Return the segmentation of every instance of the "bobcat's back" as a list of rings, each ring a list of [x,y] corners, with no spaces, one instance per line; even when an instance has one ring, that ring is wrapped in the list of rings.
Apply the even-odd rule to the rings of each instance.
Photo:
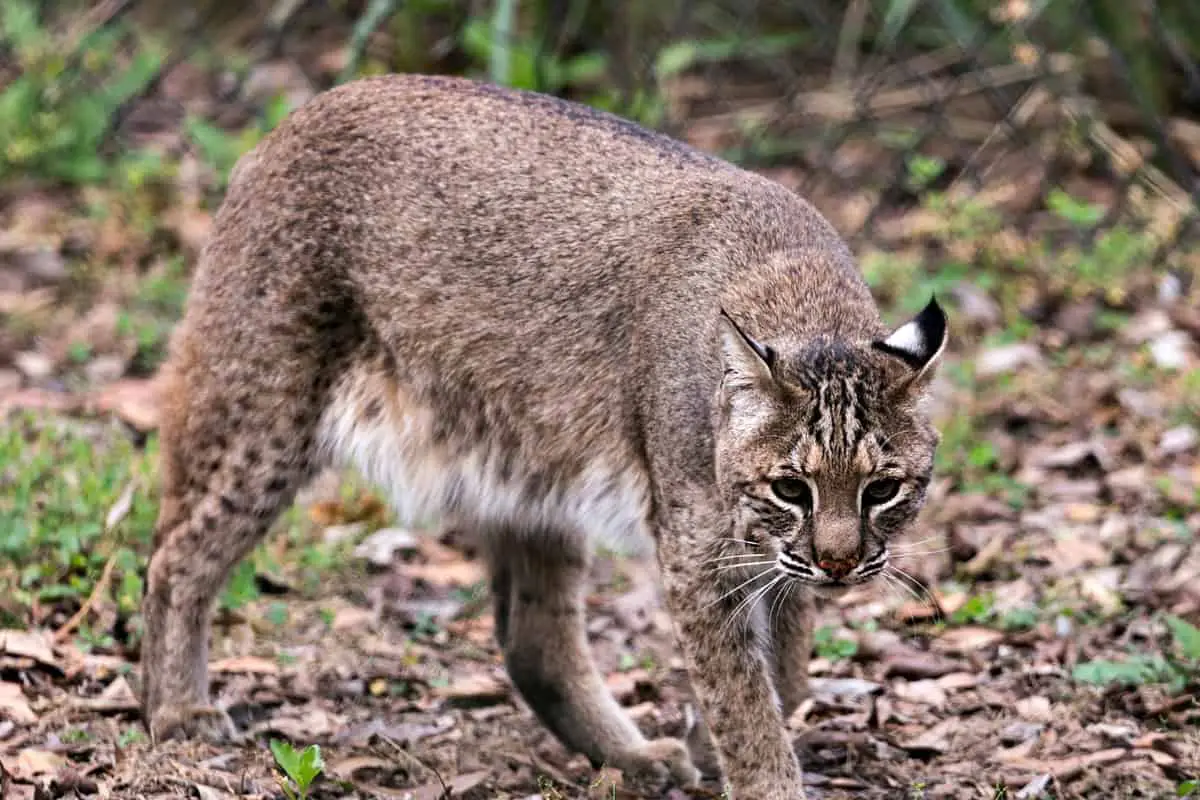
[[[317,370],[329,383],[314,388],[326,398],[316,434],[319,451],[348,457],[390,490],[405,517],[447,513],[544,525],[563,523],[617,534],[640,526],[649,502],[647,445],[686,461],[702,475],[712,452],[706,405],[717,366],[710,321],[719,302],[760,321],[757,330],[785,335],[798,326],[872,324],[874,307],[836,234],[806,203],[776,184],[610,115],[547,97],[446,77],[392,76],[356,82],[322,94],[292,115],[239,165],[195,283],[187,323],[217,373],[249,358],[230,327],[258,324],[257,339],[309,342],[311,330],[322,331],[292,367],[276,362],[265,369]],[[817,253],[813,273],[772,273],[772,259],[786,251]],[[656,413],[665,419],[661,444],[640,427]],[[867,301],[856,314],[834,313]]]

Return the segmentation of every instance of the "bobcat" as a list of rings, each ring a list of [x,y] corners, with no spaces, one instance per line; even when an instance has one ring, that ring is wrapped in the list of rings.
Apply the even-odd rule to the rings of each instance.
[[[213,600],[235,564],[252,550],[301,485],[325,465],[350,464],[387,490],[401,519],[445,515],[477,532],[488,564],[497,638],[513,683],[545,727],[593,762],[688,785],[699,777],[684,741],[646,739],[609,694],[589,655],[583,605],[592,545],[599,539],[649,534],[710,749],[732,795],[743,800],[802,799],[801,770],[783,721],[805,694],[813,596],[832,595],[881,573],[888,565],[888,541],[907,527],[923,504],[938,437],[920,403],[947,336],[947,319],[936,301],[894,331],[886,327],[846,245],[810,205],[782,186],[619,118],[562,100],[458,78],[396,75],[358,80],[324,92],[296,111],[238,163],[164,367],[160,508],[144,606],[143,715],[153,738],[237,735],[207,697],[207,632]]]

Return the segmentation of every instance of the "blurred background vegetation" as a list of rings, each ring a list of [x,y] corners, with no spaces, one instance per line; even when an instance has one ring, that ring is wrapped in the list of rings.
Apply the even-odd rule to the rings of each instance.
[[[153,443],[154,407],[145,394],[186,296],[187,282],[234,162],[312,94],[356,76],[400,71],[462,74],[566,97],[624,115],[769,175],[809,197],[852,241],[888,314],[908,313],[936,290],[956,312],[958,356],[991,348],[1017,365],[1034,340],[1061,379],[1078,369],[1114,370],[1133,385],[1165,386],[1173,400],[1167,424],[1194,421],[1200,413],[1200,371],[1169,347],[1127,353],[1108,340],[1147,303],[1166,304],[1176,329],[1197,331],[1192,290],[1198,257],[1196,211],[1200,157],[1200,5],[1192,0],[795,0],[791,2],[588,0],[200,0],[186,5],[130,0],[0,0],[0,411],[27,407],[112,412],[132,439],[114,444],[111,425],[87,428],[24,418],[0,437],[0,564],[10,617],[71,615],[100,579],[112,580],[120,619],[134,612],[141,587],[134,566],[150,535],[154,486],[143,442]],[[950,364],[955,414],[947,417],[943,465],[953,488],[1025,503],[1033,492],[989,437],[988,391],[1014,399],[1034,390],[1008,369],[963,358]],[[113,507],[125,521],[119,542],[108,537]],[[322,565],[329,557],[306,548],[303,564]],[[252,567],[235,590],[253,591]]]

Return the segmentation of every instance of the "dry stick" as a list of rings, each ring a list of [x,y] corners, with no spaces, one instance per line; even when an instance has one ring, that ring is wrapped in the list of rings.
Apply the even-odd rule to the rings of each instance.
[[[444,798],[451,798],[451,789],[440,774],[438,770],[427,765],[414,755],[388,736],[381,735],[381,739],[391,746],[397,752],[414,764],[426,771],[432,773],[442,787],[442,792]]]
[[[886,65],[875,72],[873,79],[879,86],[894,85],[918,78],[922,78],[938,71],[962,62],[964,58],[963,51],[956,46],[948,46],[941,49],[915,56],[903,62],[898,62]]]
[[[970,82],[959,80],[931,80],[929,86],[900,88],[879,93],[867,100],[865,112],[877,119],[897,114],[928,105],[933,97],[943,104],[955,99],[975,94],[988,88],[998,88],[1043,76],[1043,70],[1036,66],[1015,63],[990,67],[979,71]],[[822,116],[832,122],[850,122],[861,116],[852,91],[827,89],[798,94],[792,100],[792,107],[807,115]],[[752,104],[731,112],[725,112],[697,119],[706,123],[734,122],[768,116],[777,111],[778,102]],[[1047,58],[1050,74],[1056,74],[1068,71],[1075,60],[1071,55],[1055,54]]]
[[[106,590],[111,578],[116,558],[115,551],[107,560],[100,577],[88,597],[78,611],[62,626],[55,632],[54,637],[55,642],[60,644],[66,641],[87,616],[100,597]]]
[[[82,14],[67,36],[64,52],[75,52],[82,40],[99,28],[105,25],[130,5],[132,0],[103,0]]]
[[[968,158],[960,172],[960,176],[953,181],[948,191],[953,191],[961,181],[963,175],[967,174],[973,163],[992,141],[1001,135],[1001,129],[1016,127],[1024,127],[1049,98],[1049,93],[1042,86],[1032,86],[1020,99],[1008,119],[1002,120],[994,125],[985,139]],[[999,163],[1000,159],[996,159],[979,171],[978,175],[981,180]]]
[[[1182,220],[1195,211],[1191,196],[1186,191],[1159,169],[1148,163],[1139,149],[1120,136],[1104,122],[1081,113],[1074,103],[1064,103],[1064,112],[1071,121],[1081,122],[1088,132],[1088,139],[1106,153],[1119,173],[1126,174],[1137,173],[1142,178],[1142,182],[1164,201],[1163,205],[1152,209],[1153,229],[1165,238]],[[1162,214],[1163,206],[1170,210],[1171,214]]]

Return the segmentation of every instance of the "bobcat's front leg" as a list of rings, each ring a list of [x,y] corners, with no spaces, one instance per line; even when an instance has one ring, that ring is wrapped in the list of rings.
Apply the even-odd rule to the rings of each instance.
[[[769,610],[772,667],[783,716],[786,720],[809,694],[808,673],[813,634],[814,602],[812,594],[804,587],[791,585],[776,588],[763,603]]]
[[[695,548],[688,546],[691,532],[678,536],[664,533],[660,539],[659,554],[667,600],[685,658],[691,682],[716,749],[724,780],[735,800],[804,800],[802,772],[785,727],[773,681],[771,660],[763,650],[766,638],[748,627],[747,619],[730,617],[746,594],[739,592],[723,597],[731,588],[715,580],[711,571],[705,570]],[[761,588],[773,577],[767,576],[751,588]]]

